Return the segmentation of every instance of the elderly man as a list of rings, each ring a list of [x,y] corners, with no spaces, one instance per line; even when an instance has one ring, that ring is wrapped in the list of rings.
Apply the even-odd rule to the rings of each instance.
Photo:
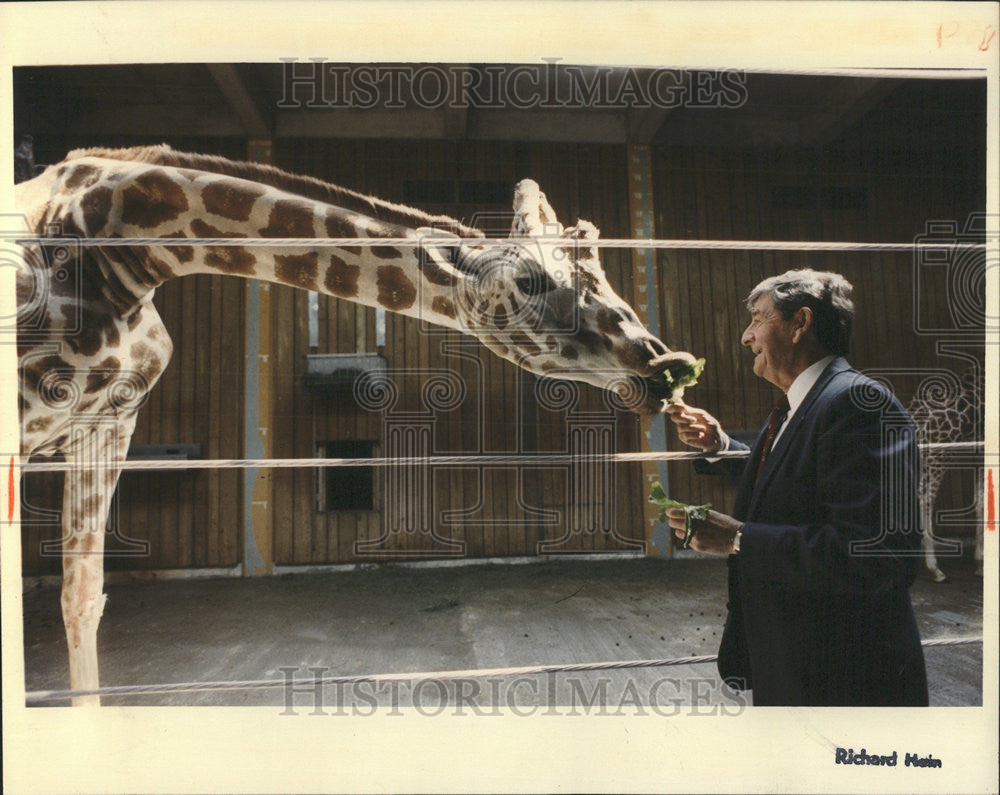
[[[752,690],[754,705],[822,705],[919,706],[928,704],[924,659],[908,590],[915,577],[919,541],[916,487],[918,455],[910,420],[892,392],[853,369],[846,361],[854,312],[850,284],[839,274],[803,270],[787,272],[759,283],[746,300],[752,318],[740,341],[754,354],[753,372],[781,389],[782,397],[746,458],[720,458],[697,464],[700,471],[721,472],[737,478],[737,494],[732,516],[713,511],[696,524],[690,546],[705,552],[729,555],[729,610],[719,652],[719,673],[731,686]],[[667,409],[682,441],[707,452],[748,449],[726,435],[718,421],[705,411],[678,402]],[[686,524],[683,510],[669,511],[671,529],[681,538]]]

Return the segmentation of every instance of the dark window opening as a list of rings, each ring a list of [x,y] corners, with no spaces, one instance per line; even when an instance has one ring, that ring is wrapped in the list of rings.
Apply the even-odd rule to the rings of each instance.
[[[350,467],[325,467],[318,470],[317,507],[318,511],[375,511],[375,467],[357,466]],[[318,452],[321,457],[350,459],[371,458],[375,455],[376,442],[368,440],[338,440],[318,443]]]

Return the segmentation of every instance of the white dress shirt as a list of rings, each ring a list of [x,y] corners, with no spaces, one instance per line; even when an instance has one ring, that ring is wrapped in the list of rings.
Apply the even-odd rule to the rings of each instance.
[[[789,410],[784,421],[775,434],[772,446],[777,442],[789,421],[826,368],[836,357],[832,354],[815,362],[798,375],[790,386],[786,394],[789,405]],[[730,447],[730,437],[723,432],[723,445],[719,448],[719,452],[729,451]],[[720,459],[707,459],[711,461]]]
[[[835,357],[831,355],[819,360],[811,365],[798,375],[789,388],[786,394],[789,405],[789,410],[784,421],[775,434],[772,449],[777,442],[792,417],[827,366],[832,362]]]

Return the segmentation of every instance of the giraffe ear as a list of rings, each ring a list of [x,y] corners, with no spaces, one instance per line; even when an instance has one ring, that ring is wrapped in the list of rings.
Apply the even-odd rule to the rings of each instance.
[[[535,181],[530,179],[525,179],[516,184],[513,202],[514,218],[512,224],[510,237],[528,237],[549,234],[562,235],[562,228],[553,209]]]

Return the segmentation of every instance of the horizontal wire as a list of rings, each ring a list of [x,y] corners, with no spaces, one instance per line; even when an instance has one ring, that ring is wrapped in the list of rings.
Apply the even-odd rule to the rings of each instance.
[[[949,240],[902,243],[897,242],[776,241],[754,240],[657,239],[642,240],[632,239],[577,240],[551,236],[512,239],[443,237],[431,235],[426,237],[346,238],[86,238],[30,237],[17,239],[18,244],[34,244],[97,247],[162,246],[170,247],[183,246],[298,247],[309,248],[336,247],[374,247],[389,246],[408,247],[501,246],[537,244],[564,247],[571,246],[622,249],[699,249],[803,251],[906,251],[936,249],[985,249],[986,243]]]
[[[28,704],[86,696],[115,696],[193,692],[276,689],[292,687],[298,692],[311,688],[343,684],[422,681],[430,680],[445,681],[460,679],[535,675],[554,673],[570,673],[662,667],[708,663],[717,660],[717,654],[675,658],[571,664],[557,664],[481,669],[454,670],[431,672],[333,676],[299,680],[261,680],[173,683],[149,685],[111,686],[86,690],[60,690],[27,692],[25,697]],[[925,647],[967,645],[984,642],[982,637],[925,639],[921,644]]]
[[[80,462],[28,462],[20,465],[21,472],[45,472],[74,471],[81,467],[108,466],[120,467],[122,471],[176,471],[196,469],[238,469],[267,468],[280,469],[301,468],[414,466],[478,466],[502,464],[511,465],[544,466],[589,463],[626,463],[749,457],[749,450],[710,452],[647,452],[591,454],[553,453],[478,455],[435,455],[404,457],[338,458],[198,459],[159,459],[131,460],[115,463],[109,459]],[[982,442],[954,442],[919,445],[921,449],[948,452],[977,451],[984,446]]]

